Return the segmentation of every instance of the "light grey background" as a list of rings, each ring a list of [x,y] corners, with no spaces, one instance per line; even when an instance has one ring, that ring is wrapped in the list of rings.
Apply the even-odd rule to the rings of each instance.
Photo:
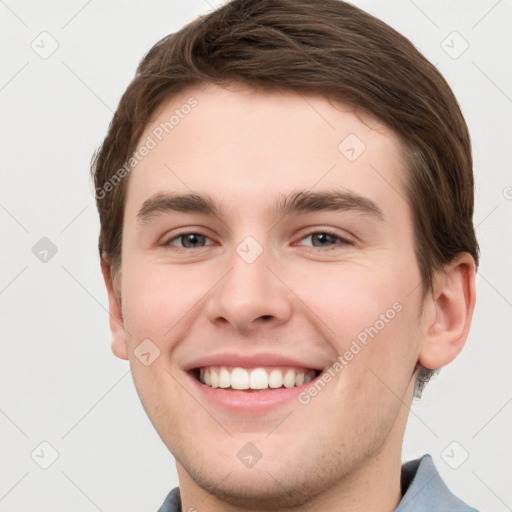
[[[0,0],[1,187],[0,192],[1,251],[0,300],[1,313],[0,394],[0,511],[156,511],[169,490],[178,483],[173,459],[147,419],[135,391],[127,362],[116,359],[110,349],[106,294],[102,283],[96,246],[99,226],[89,174],[90,157],[103,138],[115,108],[143,55],[157,40],[220,4],[203,0],[145,1],[32,1]],[[512,1],[359,0],[354,3],[387,22],[409,38],[444,74],[459,100],[469,126],[474,147],[476,183],[476,226],[483,257],[477,278],[477,306],[471,333],[462,355],[430,383],[422,399],[413,404],[404,447],[403,460],[431,453],[443,478],[454,492],[484,512],[512,510],[511,428],[512,424],[511,320],[512,307],[511,266],[512,174],[512,74],[510,65]],[[59,251],[42,263],[31,250],[42,237],[50,239]],[[52,462],[52,448],[40,444],[47,441],[59,455],[47,470],[39,466]]]

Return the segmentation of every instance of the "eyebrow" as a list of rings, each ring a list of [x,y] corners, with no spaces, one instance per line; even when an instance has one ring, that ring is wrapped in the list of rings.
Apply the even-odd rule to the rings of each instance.
[[[302,190],[279,196],[276,200],[271,212],[277,217],[282,217],[293,214],[304,214],[325,211],[353,211],[374,217],[382,222],[385,218],[382,211],[375,202],[366,197],[347,191],[328,191],[314,192]],[[155,194],[146,200],[137,214],[137,219],[141,224],[148,221],[157,214],[166,212],[199,213],[226,219],[226,212],[222,205],[210,196],[191,193],[183,194],[166,193],[164,194]]]

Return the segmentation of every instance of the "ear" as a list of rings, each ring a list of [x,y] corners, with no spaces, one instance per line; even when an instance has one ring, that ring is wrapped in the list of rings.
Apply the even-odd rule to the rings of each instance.
[[[419,363],[427,369],[438,369],[450,363],[462,350],[468,335],[476,299],[475,292],[475,277],[476,267],[473,257],[467,253],[462,253],[446,266],[443,272],[438,272],[434,278],[434,294],[427,299],[431,303],[433,314],[427,322],[425,335],[419,356]]]
[[[125,337],[124,323],[122,313],[122,307],[113,289],[111,275],[111,265],[103,257],[101,260],[101,268],[108,295],[109,306],[110,326],[112,337],[111,349],[116,356],[122,359],[128,360],[128,356]]]

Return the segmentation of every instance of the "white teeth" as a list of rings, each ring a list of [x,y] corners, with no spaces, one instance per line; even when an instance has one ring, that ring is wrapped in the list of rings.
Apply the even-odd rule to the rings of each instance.
[[[219,376],[218,371],[213,371],[213,369],[210,370],[211,386],[213,388],[217,388],[218,386]]]
[[[284,376],[283,380],[283,384],[286,388],[290,388],[294,387],[295,383],[295,373],[293,369],[289,369]]]
[[[246,390],[250,389],[261,390],[270,388],[275,389],[283,387],[287,388],[291,388],[305,384],[315,378],[316,374],[315,370],[306,370],[302,368],[278,367],[246,369],[239,367],[228,367],[224,366],[218,367],[213,366],[199,369],[199,380],[204,384],[213,388],[221,388],[225,389],[230,388],[238,390]]]
[[[220,388],[226,388],[230,387],[231,383],[230,373],[225,367],[221,367],[219,374],[219,379],[218,384]]]
[[[283,381],[283,376],[281,371],[277,369],[273,369],[269,374],[269,387],[272,388],[278,388],[282,387]]]
[[[249,374],[245,369],[241,368],[234,368],[231,374],[231,387],[234,389],[244,390],[245,389],[249,389]]]
[[[250,382],[249,384],[251,389],[264,389],[268,388],[268,375],[266,371],[262,368],[256,368],[251,371],[250,378]]]

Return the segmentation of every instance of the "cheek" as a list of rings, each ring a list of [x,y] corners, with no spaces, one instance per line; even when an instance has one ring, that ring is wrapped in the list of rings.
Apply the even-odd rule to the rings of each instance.
[[[123,264],[122,284],[123,300],[123,311],[126,327],[139,330],[143,328],[148,329],[147,334],[159,339],[163,337],[177,320],[186,314],[200,298],[203,287],[193,283],[201,283],[185,269],[171,268],[169,266],[146,263],[141,260],[137,262],[128,258]]]
[[[367,379],[374,380],[374,386],[381,387],[377,377],[381,377],[394,389],[401,389],[407,385],[418,356],[420,336],[417,314],[419,288],[414,294],[410,293],[415,276],[402,276],[398,270],[390,268],[384,273],[381,268],[373,268],[369,265],[343,264],[335,269],[324,267],[315,272],[305,273],[301,279],[294,282],[294,290],[309,310],[313,312],[316,324],[337,353],[343,359],[337,367],[343,374],[343,388],[350,380],[350,386],[356,388],[368,384]]]
[[[387,324],[397,316],[401,295],[400,284],[392,279],[391,273],[384,272],[379,268],[374,268],[369,264],[360,264],[348,262],[337,265],[324,265],[303,273],[300,279],[293,279],[291,274],[288,282],[294,284],[290,286],[302,300],[305,306],[314,312],[331,334],[329,338],[333,336],[342,343],[348,341],[367,329],[371,328],[377,321],[377,327],[379,331],[383,329],[381,314]]]

